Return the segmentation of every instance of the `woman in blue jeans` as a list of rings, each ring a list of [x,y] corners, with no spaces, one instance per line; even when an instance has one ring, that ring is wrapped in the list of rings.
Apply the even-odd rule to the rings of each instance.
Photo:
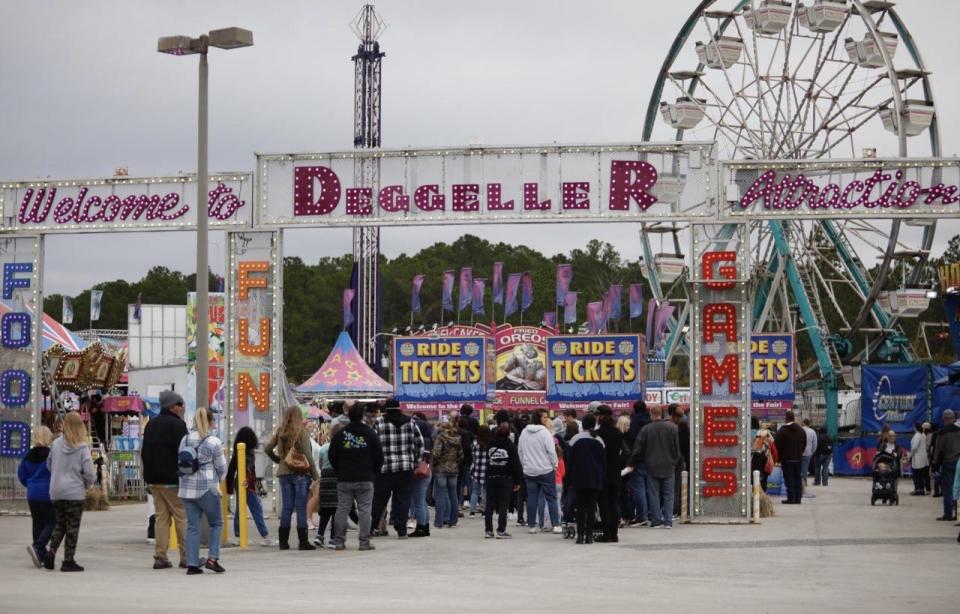
[[[415,478],[411,500],[411,506],[410,517],[416,520],[416,528],[408,537],[430,537],[430,527],[429,510],[427,502],[427,493],[432,481],[430,474],[420,479]],[[423,413],[418,412],[413,415],[416,426],[420,431],[424,441],[423,448],[422,461],[429,463],[434,443],[434,430]]]
[[[452,421],[439,426],[432,453],[432,468],[434,479],[434,498],[436,503],[435,528],[452,527],[457,525],[459,502],[457,487],[460,463],[463,457],[462,445],[459,431]]]
[[[222,441],[210,433],[210,413],[206,408],[197,408],[194,420],[194,429],[180,442],[179,457],[192,454],[196,460],[197,471],[180,477],[178,494],[184,505],[187,517],[186,548],[187,576],[203,573],[199,560],[200,538],[200,528],[202,516],[206,516],[210,531],[208,554],[203,567],[220,574],[226,570],[219,564],[219,555],[222,523],[220,483],[227,473],[227,465],[224,458]]]
[[[287,408],[280,425],[265,448],[265,453],[279,466],[276,473],[280,482],[282,501],[279,534],[279,550],[288,550],[291,527],[291,518],[295,508],[297,513],[298,550],[315,550],[308,537],[306,508],[311,478],[319,481],[319,475],[311,451],[310,436],[303,424],[303,416],[298,406]]]

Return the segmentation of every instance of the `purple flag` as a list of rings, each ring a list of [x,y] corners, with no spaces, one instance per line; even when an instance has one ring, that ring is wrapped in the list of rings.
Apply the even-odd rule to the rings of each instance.
[[[551,311],[549,312],[544,312],[543,319],[543,323],[547,326],[556,329],[557,327],[557,311]]]
[[[517,300],[517,294],[521,279],[521,273],[513,273],[509,275],[506,286],[505,308],[504,317],[506,317],[517,311],[518,307]]]
[[[134,313],[134,317],[137,322],[141,322],[142,308],[142,293],[138,293],[137,300],[135,304]],[[64,323],[72,323],[72,302],[71,304],[71,314],[70,322],[67,322],[64,318]],[[68,301],[68,297],[64,297],[64,301]]]
[[[533,304],[533,285],[531,272],[527,271],[522,274],[521,308],[521,311],[524,312]]]
[[[493,303],[503,305],[503,280],[502,278],[503,262],[495,262],[493,266],[492,287]]]
[[[664,303],[657,311],[656,315],[655,330],[655,349],[660,350],[663,344],[663,338],[665,331],[666,333],[668,323],[673,314],[675,308],[668,303]]]
[[[629,317],[632,318],[641,316],[643,312],[643,299],[642,284],[631,284],[629,287]]]
[[[621,308],[622,286],[619,284],[612,284],[609,289],[606,296],[605,301],[607,304],[607,311],[609,319],[618,320],[621,315]]]
[[[420,296],[420,291],[425,278],[424,274],[418,274],[414,276],[412,283],[411,312],[415,313],[419,313],[421,309]]]
[[[485,315],[484,304],[484,299],[486,279],[484,278],[473,278],[472,299],[472,313],[475,315]]]
[[[647,309],[646,338],[647,348],[651,350],[653,349],[654,337],[653,339],[654,321],[658,305],[656,298],[651,298],[648,302]]]
[[[556,305],[565,305],[564,299],[566,294],[569,290],[573,275],[572,268],[572,264],[561,264],[557,266],[556,273]]]
[[[460,278],[459,297],[458,310],[461,311],[466,307],[470,305],[472,301],[472,288],[473,286],[472,267],[462,267],[460,273]]]
[[[348,288],[343,290],[342,300],[343,314],[343,325],[345,329],[351,325],[354,321],[354,317],[352,311],[351,304],[354,298],[356,290]]]
[[[442,311],[454,311],[452,296],[452,292],[454,283],[454,276],[455,274],[453,270],[448,270],[443,273],[442,282]]]
[[[564,324],[569,324],[576,323],[577,317],[577,304],[578,292],[567,292],[565,297],[564,320]]]
[[[606,322],[604,306],[604,301],[597,301],[595,302],[588,303],[587,308],[588,329],[591,334],[598,334],[604,329]]]

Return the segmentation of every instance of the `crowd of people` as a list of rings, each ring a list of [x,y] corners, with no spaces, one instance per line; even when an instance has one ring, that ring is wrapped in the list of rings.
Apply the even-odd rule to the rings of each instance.
[[[390,527],[399,539],[430,537],[433,531],[455,529],[464,515],[483,517],[483,537],[509,540],[511,520],[532,534],[555,533],[585,544],[618,542],[620,528],[639,526],[670,529],[681,511],[680,473],[689,466],[690,429],[682,409],[673,404],[665,410],[636,401],[632,412],[616,415],[612,407],[594,401],[582,417],[570,409],[551,419],[545,410],[512,414],[501,409],[482,426],[468,404],[434,425],[422,414],[406,415],[394,398],[380,406],[349,402],[321,425],[305,420],[298,406],[287,409],[262,451],[276,464],[281,503],[277,540],[271,539],[260,499],[265,493],[254,459],[260,443],[252,428],[238,430],[228,464],[222,441],[212,432],[213,414],[199,407],[188,429],[183,398],[171,390],[160,394],[161,413],[144,428],[141,454],[144,480],[153,499],[154,570],[174,567],[167,554],[172,521],[175,527],[180,567],[190,575],[225,571],[220,561],[221,497],[238,493],[242,470],[246,505],[264,545],[289,550],[294,512],[298,550],[346,550],[348,527],[357,529],[359,551],[375,550],[372,538],[390,535]],[[75,558],[86,490],[95,482],[86,426],[76,413],[66,414],[60,438],[41,425],[34,434],[33,447],[22,460],[17,476],[25,486],[33,523],[33,543],[26,549],[36,566],[53,570],[60,543],[65,543],[61,571],[84,571]],[[827,485],[833,440],[787,412],[785,422],[775,434],[754,420],[751,466],[760,473],[762,489],[779,462],[787,495],[784,504],[800,504],[810,472],[815,485]],[[893,432],[880,434],[877,453],[908,456],[913,466],[914,495],[943,494],[943,515],[937,520],[955,520],[954,503],[960,490],[956,467],[960,452],[960,431],[952,411],[945,411],[943,428],[932,434],[928,424],[918,425],[907,454],[900,450]],[[207,555],[200,557],[201,524],[210,527]],[[244,467],[239,467],[237,447],[242,442],[248,451]],[[232,532],[238,537],[240,520],[235,514]]]

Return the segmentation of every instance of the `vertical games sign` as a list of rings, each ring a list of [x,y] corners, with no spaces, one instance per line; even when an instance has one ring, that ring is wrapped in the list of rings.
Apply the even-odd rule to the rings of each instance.
[[[692,230],[693,273],[691,277],[693,314],[692,318],[693,348],[691,377],[692,403],[692,516],[695,522],[733,522],[750,520],[749,492],[748,434],[750,411],[750,380],[746,377],[750,363],[749,302],[746,283],[748,260],[747,229],[745,224],[710,225],[694,224]]]
[[[227,387],[228,430],[231,434],[243,426],[250,426],[260,437],[271,432],[275,424],[273,409],[281,413],[284,408],[280,407],[280,387],[287,384],[281,367],[282,357],[281,336],[282,326],[282,257],[281,236],[279,232],[229,232],[228,295],[225,334],[228,339],[227,371],[229,379]]]

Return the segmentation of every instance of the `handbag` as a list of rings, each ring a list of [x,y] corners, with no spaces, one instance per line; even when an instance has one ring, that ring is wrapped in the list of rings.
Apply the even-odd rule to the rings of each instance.
[[[764,468],[764,472],[768,475],[772,473],[774,466],[772,456],[768,451],[765,455],[766,457],[766,462]]]
[[[418,480],[429,479],[431,476],[431,468],[429,463],[422,459],[417,466],[414,471],[414,478]]]
[[[306,456],[298,450],[296,444],[289,449],[284,458],[284,463],[290,471],[297,473],[309,473],[310,469],[310,463]]]

